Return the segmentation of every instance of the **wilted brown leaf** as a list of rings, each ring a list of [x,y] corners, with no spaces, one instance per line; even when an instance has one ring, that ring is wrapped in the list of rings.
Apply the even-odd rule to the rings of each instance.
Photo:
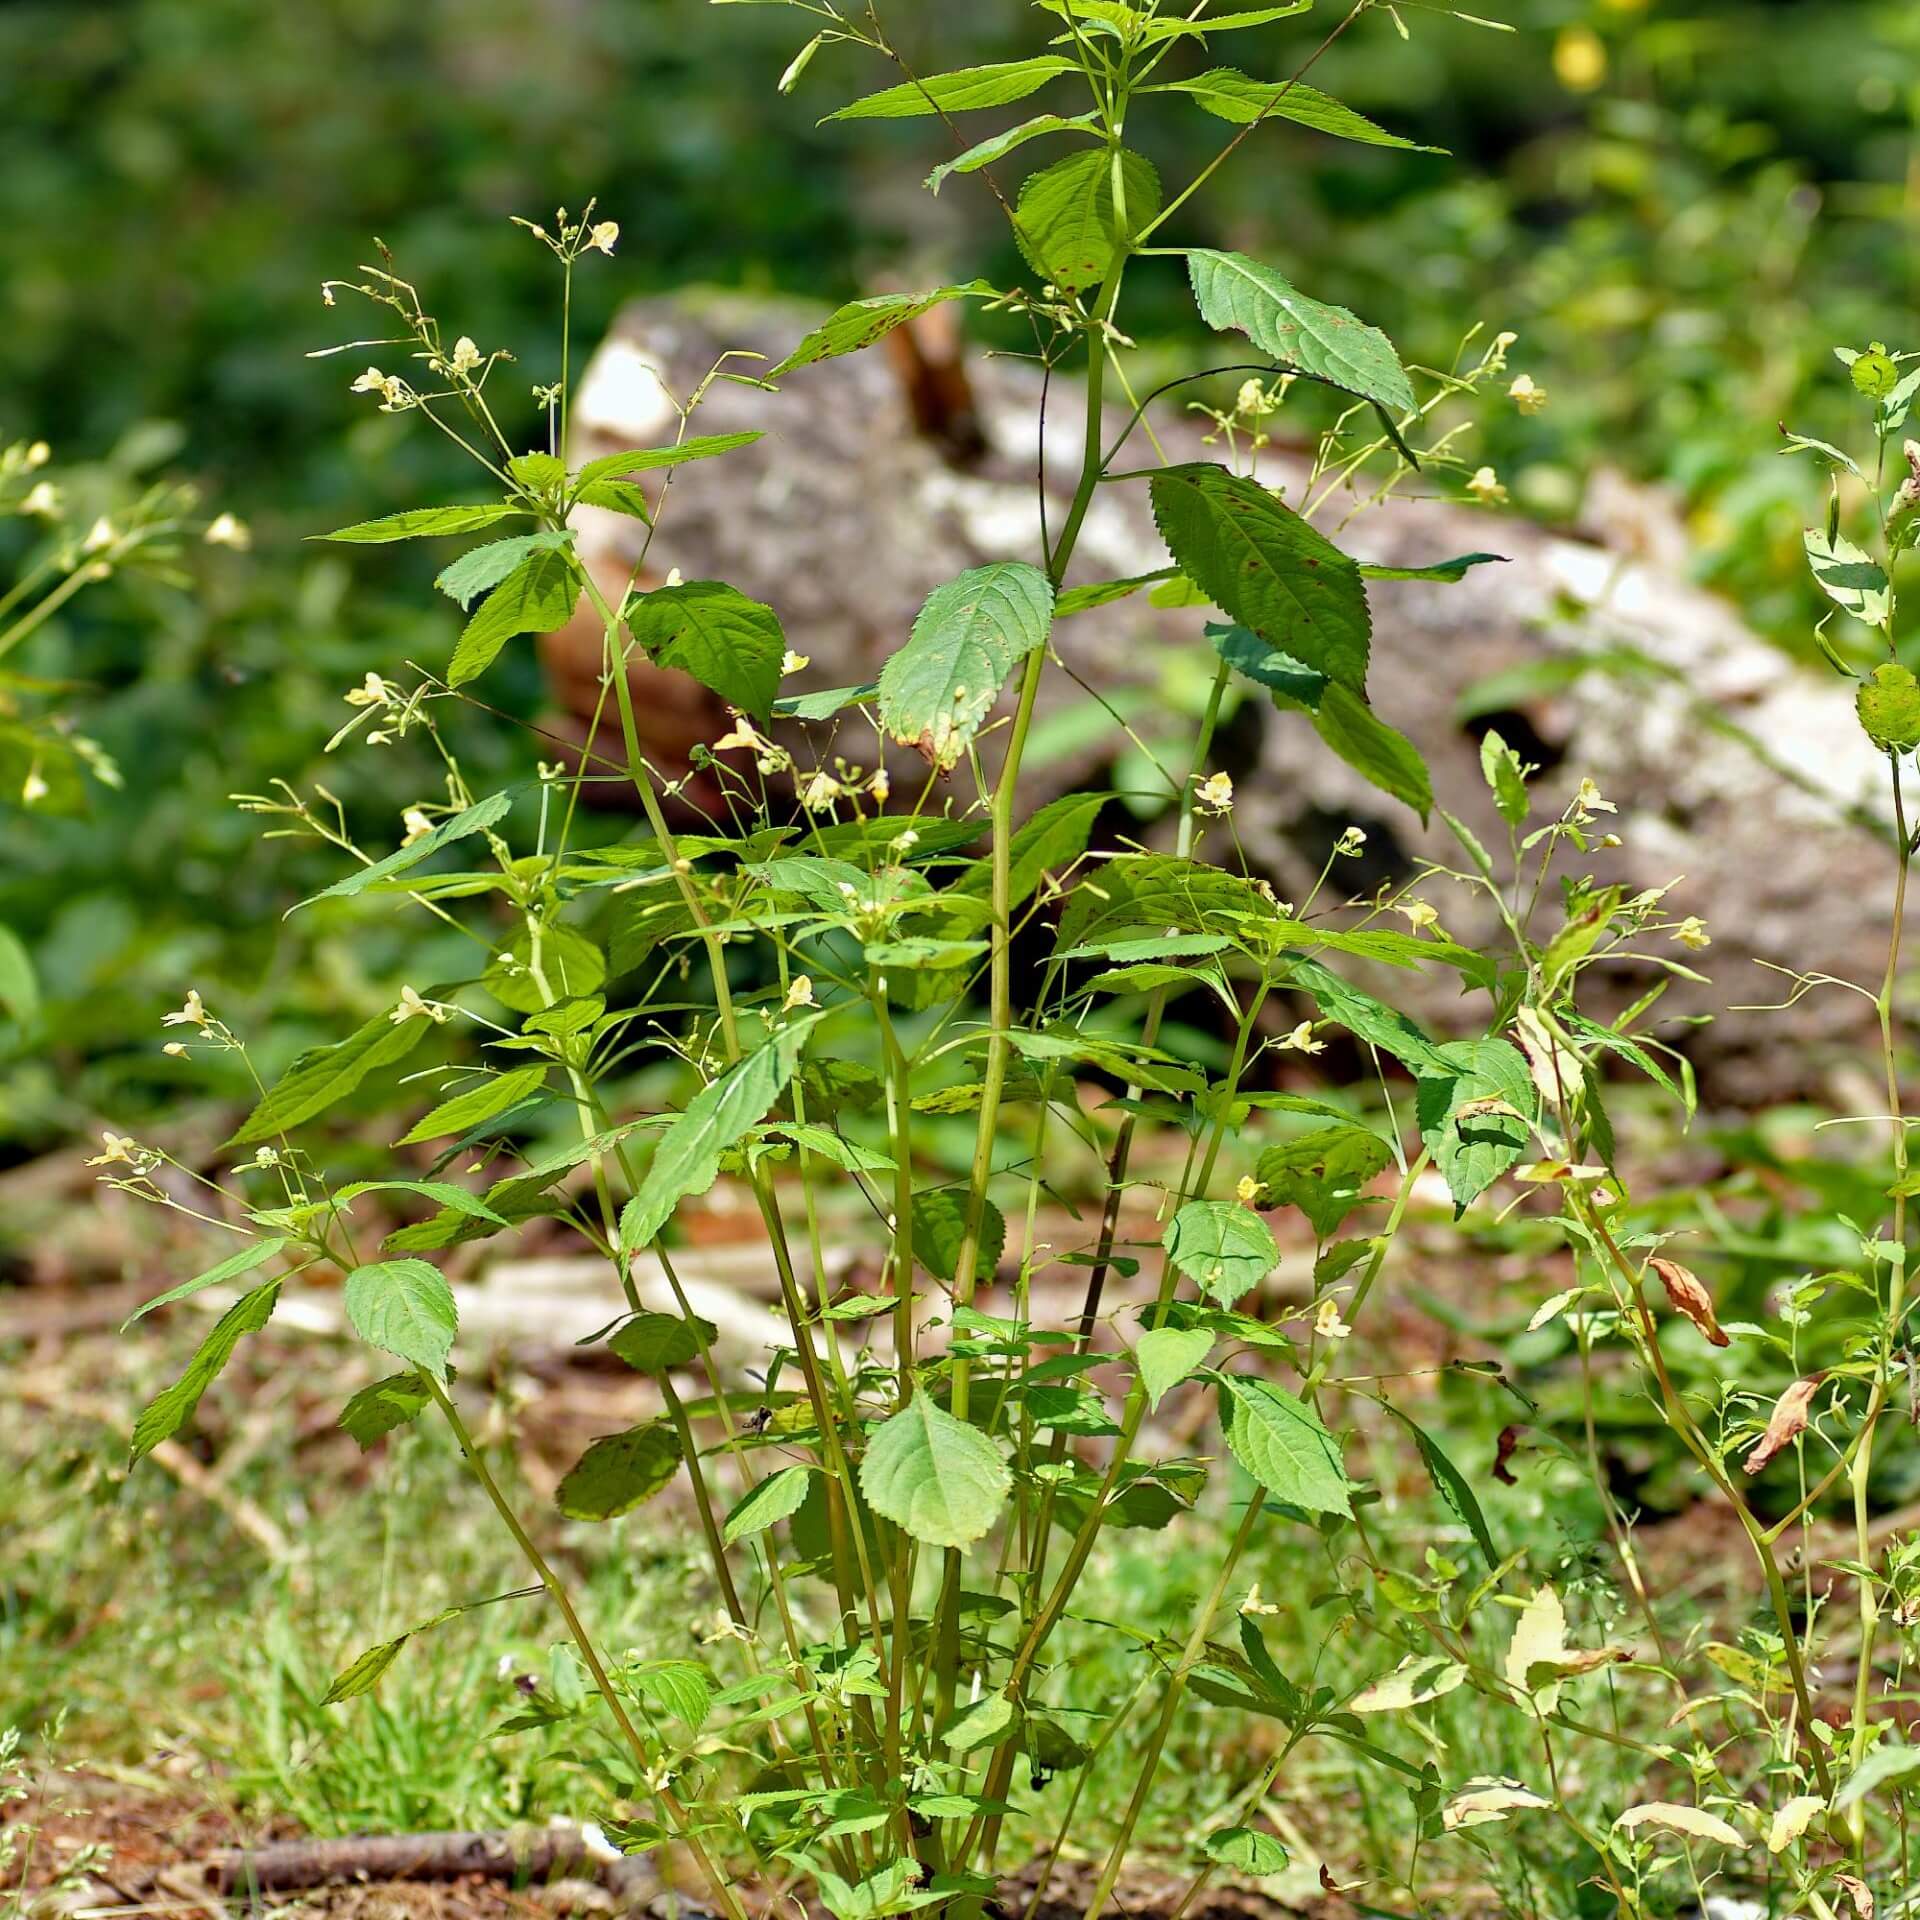
[[[1836,1882],[1848,1895],[1860,1920],[1874,1920],[1875,1908],[1875,1897],[1863,1881],[1853,1875],[1842,1873],[1836,1875]]]
[[[1783,1392],[1775,1404],[1764,1433],[1745,1457],[1744,1468],[1749,1475],[1758,1474],[1808,1426],[1811,1401],[1826,1376],[1823,1371],[1796,1380]]]
[[[1730,1345],[1730,1340],[1718,1324],[1712,1297],[1706,1287],[1691,1270],[1670,1259],[1655,1255],[1648,1263],[1650,1269],[1660,1280],[1675,1311],[1688,1319],[1712,1345],[1724,1348]]]

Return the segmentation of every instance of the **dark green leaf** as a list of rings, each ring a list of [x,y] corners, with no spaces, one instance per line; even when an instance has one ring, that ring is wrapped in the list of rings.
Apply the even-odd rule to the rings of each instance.
[[[1165,1240],[1167,1259],[1176,1271],[1229,1308],[1279,1264],[1280,1252],[1264,1219],[1243,1205],[1222,1201],[1192,1201],[1179,1209],[1168,1229]]]
[[[246,1294],[225,1312],[200,1345],[182,1376],[155,1396],[137,1417],[132,1436],[131,1460],[137,1462],[179,1431],[191,1418],[207,1388],[225,1367],[241,1339],[248,1333],[262,1329],[270,1319],[279,1297],[279,1281],[271,1280]]]
[[[529,556],[490,593],[464,629],[448,669],[448,683],[457,687],[483,674],[509,640],[528,633],[545,634],[561,628],[571,617],[583,586],[583,575],[571,549],[544,549]]]
[[[636,640],[664,667],[685,671],[720,696],[729,705],[763,721],[767,718],[780,682],[787,641],[773,609],[720,582],[698,581],[658,589],[643,596],[629,612],[629,626]]]
[[[536,552],[561,549],[571,543],[572,533],[562,530],[512,537],[472,549],[450,564],[436,577],[435,586],[467,611],[475,599],[507,578],[525,559]]]
[[[673,1480],[682,1459],[681,1443],[673,1427],[664,1420],[658,1420],[595,1441],[562,1479],[555,1498],[561,1512],[571,1518],[592,1521],[610,1520],[630,1511],[662,1491]]]
[[[1015,236],[1027,260],[1048,283],[1075,294],[1102,284],[1131,240],[1161,209],[1159,174],[1144,157],[1123,149],[1119,162],[1124,198],[1124,221],[1115,201],[1113,156],[1105,147],[1071,156],[1028,178],[1022,187],[1015,212]]]
[[[343,1409],[338,1423],[365,1451],[378,1439],[414,1421],[431,1401],[431,1394],[417,1372],[405,1372],[376,1381],[354,1394]]]
[[[1041,56],[1021,61],[981,66],[917,79],[865,96],[825,117],[829,120],[912,117],[998,107],[1025,98],[1059,75],[1079,71],[1075,62],[1059,56]]]
[[[395,1145],[406,1146],[468,1131],[504,1113],[539,1091],[545,1081],[547,1066],[541,1063],[494,1075],[435,1107]]]
[[[227,1144],[245,1147],[267,1141],[317,1115],[356,1089],[368,1074],[407,1056],[435,1023],[422,1017],[395,1022],[388,1014],[378,1015],[344,1041],[301,1053]]]
[[[1263,83],[1231,68],[1221,68],[1150,90],[1189,94],[1208,113],[1243,126],[1268,118],[1287,120],[1339,137],[1371,145],[1440,152],[1391,133],[1335,99],[1300,81]]]

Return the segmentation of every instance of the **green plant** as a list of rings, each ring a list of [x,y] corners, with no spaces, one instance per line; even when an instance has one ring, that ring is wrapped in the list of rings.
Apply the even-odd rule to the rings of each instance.
[[[1245,869],[1214,733],[1231,685],[1262,688],[1396,801],[1431,812],[1428,771],[1367,700],[1370,578],[1314,522],[1427,471],[1460,472],[1461,403],[1504,366],[1506,337],[1450,370],[1405,369],[1387,338],[1246,255],[1165,243],[1168,222],[1270,120],[1392,141],[1301,77],[1375,5],[1357,0],[1287,81],[1163,77],[1169,52],[1202,35],[1261,33],[1297,5],[1202,17],[1102,0],[1043,0],[1049,50],[997,66],[898,81],[835,118],[951,117],[1077,82],[1089,104],[968,146],[940,172],[983,175],[1034,274],[1024,290],[973,282],[844,306],[763,376],[725,357],[684,401],[674,444],[567,464],[570,346],[534,396],[541,444],[524,451],[505,356],[446,333],[389,260],[327,290],[372,301],[387,331],[354,389],[447,435],[490,479],[484,498],[361,522],[330,537],[355,546],[487,532],[437,582],[471,616],[444,672],[369,672],[333,745],[423,738],[445,767],[445,799],[408,810],[403,845],[376,858],[333,804],[283,787],[243,804],[357,863],[318,897],[427,915],[432,966],[467,966],[291,1064],[232,1138],[228,1182],[113,1134],[98,1160],[121,1186],[239,1235],[231,1256],[149,1304],[247,1283],[134,1431],[136,1459],[173,1434],[296,1273],[337,1267],[352,1328],[401,1370],[353,1396],[341,1422],[363,1445],[435,1415],[526,1563],[568,1642],[513,1731],[562,1729],[630,1814],[607,1829],[621,1846],[684,1848],[730,1917],[746,1871],[804,1876],[840,1920],[940,1906],[974,1913],[1038,1847],[1036,1909],[1076,1827],[1046,1785],[1128,1756],[1121,1804],[1102,1810],[1090,1915],[1115,1894],[1190,1708],[1218,1716],[1228,1817],[1195,1835],[1187,1906],[1211,1877],[1273,1875],[1289,1856],[1262,1810],[1309,1753],[1333,1751],[1407,1794],[1413,1821],[1380,1870],[1425,1912],[1431,1856],[1473,1866],[1514,1911],[1644,1910],[1695,1864],[1658,1838],[1749,1847],[1725,1815],[1750,1785],[1845,1829],[1777,1542],[1792,1520],[1764,1523],[1725,1463],[1745,1416],[1731,1380],[1712,1436],[1674,1383],[1647,1280],[1708,1340],[1723,1339],[1705,1289],[1630,1211],[1600,1077],[1614,1059],[1685,1100],[1685,1065],[1642,1027],[1659,992],[1603,1024],[1576,1003],[1588,970],[1626,955],[1671,971],[1705,930],[1579,870],[1615,844],[1591,780],[1533,826],[1532,768],[1490,734],[1482,766],[1510,842],[1501,861],[1450,818],[1467,864],[1342,904],[1334,880],[1366,836],[1350,828],[1297,907]],[[1048,372],[1085,364],[1078,485],[1032,561],[997,560],[937,589],[874,685],[782,695],[797,671],[774,610],[709,580],[603,592],[574,557],[567,516],[583,502],[645,520],[670,558],[673,470],[694,458],[749,457],[753,435],[693,431],[714,381],[783,381],[955,299],[1016,316]],[[1500,1548],[1475,1484],[1416,1414],[1406,1383],[1343,1363],[1409,1210],[1436,1171],[1458,1213],[1504,1180],[1580,1261],[1579,1281],[1532,1317],[1574,1337],[1595,1497],[1647,1639],[1615,1642],[1616,1586],[1571,1555],[1568,1580]],[[609,1349],[657,1387],[660,1416],[593,1444],[558,1489],[562,1515],[609,1523],[682,1482],[707,1548],[721,1619],[710,1659],[615,1653],[461,1404],[456,1297],[434,1255],[549,1214],[566,1218],[610,1263]],[[1082,610],[1140,591],[1195,610],[1213,672],[1165,850],[1093,851],[1100,801],[1077,794],[1022,819],[1018,784],[1039,688]],[[1740,1515],[1764,1578],[1776,1638],[1738,1650],[1730,1745],[1705,1733],[1591,1435],[1595,1372],[1636,1364],[1673,1431]],[[584,595],[599,619],[624,766],[545,767],[525,789],[475,793],[453,737],[460,701],[512,641],[560,627]],[[1206,323],[1242,336],[1213,416],[1231,463],[1125,464],[1154,407],[1190,384],[1134,392],[1120,302],[1136,262],[1178,260]],[[675,1272],[676,1225],[722,1177],[751,1195],[779,1287],[783,1333],[762,1379],[729,1367]],[[735,715],[701,760],[725,798],[707,830],[676,834],[642,743],[626,666],[637,654],[700,679]],[[1087,1614],[1090,1568],[1118,1535],[1218,1520],[1204,1584],[1176,1628]],[[469,1030],[480,1057],[437,1058],[440,1100],[401,1132],[390,1176],[336,1181],[305,1130]],[[1073,581],[1078,536],[1102,486],[1145,486],[1173,564],[1128,580]],[[1452,969],[1487,1009],[1482,1037],[1439,1041],[1332,963]],[[1270,415],[1320,388],[1341,396],[1294,508],[1255,473]],[[1238,130],[1174,193],[1125,138],[1140,113],[1198,108]],[[1245,1570],[1280,1533],[1321,1583],[1284,1671]],[[1351,1042],[1385,1115],[1272,1084],[1337,1034]],[[1498,1755],[1537,1754],[1535,1778],[1466,1768],[1438,1737],[1462,1694],[1501,1722]],[[634,789],[647,837],[583,850],[583,785],[616,776]],[[528,230],[555,258],[570,315],[575,272],[619,237],[592,209]],[[485,1598],[427,1614],[344,1669],[326,1704],[371,1694],[412,1642]],[[1863,1426],[1840,1466],[1862,1490],[1895,1356],[1899,1293],[1879,1324]],[[1482,891],[1511,936],[1499,954],[1450,940],[1428,891]],[[833,1276],[822,1224],[843,1194],[872,1222],[872,1284]],[[893,53],[875,14],[823,5],[788,81],[823,48]],[[1407,1553],[1386,1500],[1401,1460],[1417,1463],[1445,1520]],[[1211,1395],[1230,1465],[1162,1444],[1154,1416]],[[1672,1774],[1672,1796],[1596,1807],[1599,1748]],[[1175,1050],[1168,1008],[1194,994],[1226,1013],[1220,1070]],[[1122,1694],[1084,1692],[1073,1637],[1094,1631],[1142,1655]],[[167,1049],[249,1059],[242,1037],[190,992]],[[1096,1169],[1097,1218],[1062,1228],[1048,1202],[1062,1157]],[[1688,1731],[1622,1724],[1623,1663],[1650,1694],[1677,1688]],[[1040,138],[1073,143],[1009,194],[992,169]],[[366,1197],[434,1209],[363,1249]],[[955,1121],[972,1136],[961,1177],[929,1179],[932,1141]],[[1287,1293],[1269,1213],[1284,1210],[1311,1251]],[[918,749],[925,786],[898,812],[888,747]],[[1871,1672],[1877,1586],[1864,1581],[1861,1672]],[[446,1176],[469,1161],[498,1174],[483,1193]],[[1875,1737],[1863,1678],[1851,1760]],[[1456,580],[1485,554],[1414,570]],[[1606,1685],[1612,1723],[1574,1703]]]

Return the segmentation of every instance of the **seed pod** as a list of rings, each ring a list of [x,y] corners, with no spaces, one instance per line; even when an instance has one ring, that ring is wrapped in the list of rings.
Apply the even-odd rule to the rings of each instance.
[[[1718,1324],[1713,1301],[1708,1289],[1691,1270],[1667,1258],[1656,1256],[1649,1261],[1649,1268],[1661,1281],[1674,1310],[1689,1320],[1710,1344],[1723,1348],[1730,1345],[1729,1337]]]

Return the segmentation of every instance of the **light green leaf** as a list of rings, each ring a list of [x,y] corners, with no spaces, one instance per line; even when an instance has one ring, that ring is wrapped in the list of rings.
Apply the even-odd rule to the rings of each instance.
[[[533,451],[514,456],[507,462],[507,472],[512,479],[530,492],[549,500],[556,496],[567,477],[565,464],[558,455],[544,451]]]
[[[766,1116],[791,1080],[803,1030],[791,1027],[763,1045],[701,1091],[665,1132],[638,1189],[623,1211],[620,1224],[622,1250],[631,1253],[651,1244],[682,1199],[708,1190],[718,1174],[720,1157]]]
[[[570,620],[583,586],[583,575],[571,549],[544,549],[529,556],[491,592],[464,629],[448,668],[449,685],[460,686],[484,673],[508,641],[526,633],[552,633]]]
[[[1156,523],[1182,568],[1232,620],[1329,679],[1363,695],[1372,627],[1365,592],[1355,563],[1264,488],[1210,463],[1167,468],[1155,474],[1150,487]]]
[[[1249,1375],[1222,1375],[1224,1420],[1230,1452],[1254,1480],[1277,1499],[1309,1511],[1351,1515],[1350,1488],[1337,1442],[1308,1405],[1280,1386]]]
[[[1206,1328],[1180,1329],[1162,1326],[1142,1333],[1133,1347],[1135,1363],[1148,1396],[1150,1408],[1156,1410],[1166,1394],[1193,1374],[1204,1362],[1214,1344],[1214,1334]]]
[[[1394,1671],[1369,1685],[1349,1701],[1346,1710],[1358,1714],[1401,1711],[1430,1702],[1457,1690],[1469,1677],[1468,1670],[1443,1655],[1413,1656],[1403,1661]]]
[[[1904,1781],[1920,1769],[1920,1746],[1889,1740],[1870,1754],[1839,1790],[1833,1802],[1836,1811],[1843,1811],[1890,1782]]]
[[[1483,776],[1494,797],[1496,808],[1502,819],[1512,828],[1524,825],[1530,810],[1524,770],[1518,755],[1497,731],[1490,729],[1481,739],[1480,757]]]
[[[1037,137],[1056,132],[1094,132],[1095,116],[1088,114],[1068,118],[1049,113],[1037,116],[977,144],[954,159],[936,166],[925,180],[925,186],[936,195],[947,179],[956,173],[970,174],[990,165],[1018,147]]]
[[[524,560],[535,552],[561,549],[572,541],[571,531],[549,531],[503,539],[470,550],[448,565],[436,578],[435,586],[467,611],[475,599],[507,578]]]
[[[1078,70],[1076,63],[1060,56],[1041,56],[1017,62],[993,64],[925,77],[868,95],[826,116],[827,120],[912,117],[996,107],[1024,99],[1058,76]]]
[[[337,1424],[354,1439],[363,1451],[371,1447],[376,1440],[415,1420],[431,1401],[431,1394],[416,1371],[408,1371],[376,1381],[356,1392],[344,1406]]]
[[[860,1489],[871,1509],[926,1545],[963,1548],[988,1533],[1009,1493],[1012,1479],[1001,1451],[987,1435],[938,1406],[923,1388],[871,1436],[860,1469]]]
[[[1457,1214],[1473,1203],[1495,1179],[1518,1161],[1529,1140],[1528,1118],[1537,1111],[1538,1096],[1524,1056],[1505,1039],[1490,1038],[1442,1043],[1417,1066],[1417,1114],[1422,1134],[1454,1196]]]
[[[941,1728],[937,1737],[953,1753],[971,1752],[996,1741],[1012,1723],[1014,1714],[1013,1704],[1000,1693],[989,1693],[963,1707]]]
[[[540,931],[540,973],[554,997],[578,997],[595,993],[607,980],[607,959],[589,937],[565,923],[549,922]],[[549,1004],[547,993],[532,972],[533,941],[531,931],[523,924],[509,943],[495,955],[481,976],[481,984],[506,1007],[529,1016],[539,1015]]]
[[[337,1675],[322,1698],[322,1705],[337,1704],[372,1693],[396,1661],[411,1637],[409,1633],[367,1649]]]
[[[628,624],[637,642],[664,667],[685,671],[732,706],[764,722],[778,690],[787,641],[773,609],[718,581],[697,581],[661,588],[644,595],[630,611]]]
[[[1150,92],[1171,92],[1189,95],[1207,112],[1241,126],[1267,119],[1291,121],[1337,137],[1377,146],[1432,152],[1443,152],[1394,134],[1330,96],[1302,82],[1260,82],[1232,68],[1219,68],[1199,76],[1145,89]]]
[[[504,1113],[539,1091],[544,1083],[548,1067],[541,1063],[490,1076],[477,1085],[436,1106],[395,1144],[403,1147],[451,1135],[463,1134]]]
[[[335,542],[373,544],[475,532],[506,518],[526,515],[528,509],[517,503],[481,504],[409,510],[376,520],[360,523],[320,537]]]
[[[396,1022],[383,1012],[341,1042],[301,1053],[227,1144],[231,1147],[257,1145],[303,1123],[353,1092],[370,1072],[406,1057],[435,1023],[422,1017]]]
[[[776,380],[798,368],[863,350],[911,320],[941,304],[962,297],[991,295],[993,288],[982,279],[970,283],[949,285],[918,293],[891,293],[850,302],[837,309],[823,324],[806,335],[795,349],[766,377]]]
[[[718,1338],[718,1328],[703,1318],[691,1321],[678,1314],[643,1310],[619,1326],[608,1340],[609,1349],[626,1364],[643,1374],[658,1375],[688,1365]]]
[[[1175,1270],[1228,1308],[1266,1277],[1279,1262],[1280,1255],[1269,1226],[1256,1212],[1232,1202],[1194,1200],[1175,1214],[1165,1237],[1166,1256]]]
[[[361,1266],[349,1274],[344,1291],[348,1320],[364,1340],[442,1379],[457,1329],[457,1311],[450,1287],[441,1272],[422,1259],[407,1258]]]
[[[746,1537],[763,1531],[790,1517],[804,1501],[810,1488],[811,1469],[801,1464],[782,1468],[757,1484],[727,1513],[721,1529],[723,1544],[731,1545]]]
[[[1196,301],[1207,324],[1217,330],[1238,330],[1279,361],[1398,412],[1412,412],[1417,402],[1398,357],[1388,338],[1344,309],[1305,297],[1278,271],[1240,253],[1195,249],[1189,254],[1189,272]]]
[[[1105,281],[1124,246],[1159,213],[1162,197],[1158,173],[1145,157],[1122,150],[1119,171],[1124,195],[1124,222],[1115,202],[1113,157],[1105,147],[1071,156],[1028,178],[1022,187],[1015,211],[1015,237],[1030,265],[1052,285],[1077,294]]]
[[[300,906],[331,898],[348,898],[409,869],[450,844],[485,831],[510,812],[514,796],[507,791],[490,796],[441,823],[426,834],[300,902]]]
[[[0,923],[0,1006],[17,1025],[25,1028],[37,1018],[40,1002],[37,982],[31,958],[24,944],[11,928]]]
[[[439,1207],[502,1227],[509,1225],[487,1202],[464,1188],[450,1182],[427,1180],[390,1179],[352,1183],[338,1190],[334,1196],[336,1205],[346,1207],[363,1194],[374,1192],[405,1192],[431,1200]]]
[[[276,1236],[251,1242],[211,1268],[147,1301],[122,1323],[122,1332],[155,1310],[249,1273],[268,1261],[290,1244],[286,1237]]]
[[[744,430],[721,434],[689,437],[672,446],[650,449],[628,449],[585,462],[575,479],[581,488],[610,480],[622,479],[636,473],[673,468],[694,461],[715,457],[755,443],[765,436],[762,430]]]
[[[562,1480],[555,1496],[560,1512],[573,1519],[605,1522],[628,1512],[661,1492],[673,1480],[682,1459],[681,1443],[673,1427],[664,1418],[594,1441]]]
[[[279,1297],[279,1282],[273,1279],[246,1294],[229,1308],[205,1337],[182,1376],[155,1396],[137,1417],[132,1436],[131,1461],[136,1463],[171,1437],[190,1420],[204,1392],[225,1367],[243,1336],[266,1326]]]
[[[1201,1845],[1208,1859],[1232,1870],[1258,1877],[1278,1874],[1286,1869],[1290,1857],[1286,1848],[1276,1836],[1242,1825],[1209,1832]]]
[[[1430,776],[1422,756],[1407,737],[1381,720],[1362,694],[1336,682],[1328,685],[1313,703],[1295,700],[1276,688],[1273,695],[1276,706],[1294,707],[1307,712],[1323,743],[1374,785],[1414,809],[1425,824],[1434,805]]]
[[[1920,683],[1909,669],[1890,662],[1875,667],[1870,678],[1860,686],[1855,699],[1859,720],[1873,745],[1883,752],[1904,753],[1920,745]]]
[[[1809,563],[1818,584],[1834,603],[1869,627],[1884,628],[1891,612],[1891,584],[1883,568],[1860,548],[1842,536],[1829,537],[1824,528],[1808,529],[1804,537]]]
[[[1054,613],[1057,620],[1123,600],[1146,588],[1171,581],[1179,577],[1176,568],[1162,568],[1151,572],[1124,578],[1088,583],[1068,589],[1059,596]]]
[[[1045,642],[1052,618],[1053,589],[1045,574],[1025,563],[1003,562],[969,570],[931,593],[916,619],[908,640],[885,664],[877,687],[882,724],[895,739],[919,749],[939,768],[954,766],[992,707],[1012,667]]]
[[[914,1195],[911,1236],[915,1261],[949,1286],[955,1283],[960,1252],[965,1233],[967,1194],[955,1188],[933,1188]],[[991,1201],[983,1198],[981,1224],[975,1259],[977,1280],[991,1280],[1005,1246],[1006,1224],[1002,1211]]]

